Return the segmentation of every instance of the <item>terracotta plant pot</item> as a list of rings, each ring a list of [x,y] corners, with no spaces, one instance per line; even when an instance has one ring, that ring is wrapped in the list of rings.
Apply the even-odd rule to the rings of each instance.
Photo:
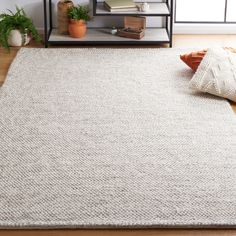
[[[77,38],[81,38],[85,36],[86,35],[87,27],[86,22],[83,20],[70,20],[68,29],[71,37]]]

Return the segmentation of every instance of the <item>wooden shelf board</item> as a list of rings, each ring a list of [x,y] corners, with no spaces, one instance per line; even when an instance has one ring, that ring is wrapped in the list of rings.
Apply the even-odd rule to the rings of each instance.
[[[110,34],[109,29],[107,28],[89,28],[85,37],[81,38],[73,38],[68,35],[61,35],[57,33],[57,29],[53,29],[49,38],[49,43],[69,42],[74,43],[78,42],[79,45],[80,41],[82,43],[90,42],[95,44],[97,41],[97,43],[102,42],[112,43],[116,42],[120,43],[125,42],[135,42],[139,43],[152,42],[164,42],[168,43],[169,42],[169,38],[167,32],[165,28],[147,28],[145,32],[145,36],[141,39],[140,40],[136,39],[125,38]]]
[[[166,3],[159,3],[149,2],[150,9],[146,12],[134,11],[124,11],[114,12],[110,12],[104,7],[103,2],[98,2],[97,4],[96,11],[96,15],[148,15],[153,15],[157,16],[170,15],[170,12],[168,8]],[[139,4],[141,3],[136,3]]]

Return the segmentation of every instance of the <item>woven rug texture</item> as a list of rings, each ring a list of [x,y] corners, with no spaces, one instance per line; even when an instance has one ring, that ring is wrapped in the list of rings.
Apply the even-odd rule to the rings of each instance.
[[[236,117],[227,101],[213,96],[194,92],[188,88],[188,83],[194,73],[179,60],[179,55],[189,51],[177,49],[76,49],[21,49],[11,66],[5,83],[0,89],[0,228],[96,228],[125,227],[132,228],[155,227],[236,227]]]

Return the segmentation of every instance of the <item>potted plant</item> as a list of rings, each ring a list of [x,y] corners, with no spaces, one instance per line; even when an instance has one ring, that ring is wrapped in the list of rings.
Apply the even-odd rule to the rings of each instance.
[[[28,44],[31,38],[35,39],[37,41],[41,41],[41,39],[32,21],[26,14],[23,9],[16,7],[16,13],[11,12],[13,11],[8,10],[9,13],[0,14],[0,45],[4,48],[9,50],[10,45],[11,46],[22,46]]]
[[[74,6],[68,9],[68,13],[67,13],[69,20],[69,24],[68,29],[71,36],[71,37],[78,38],[84,37],[86,33],[87,29],[87,27],[86,22],[90,20],[89,11],[89,10],[87,6],[83,6],[77,5],[79,6]]]

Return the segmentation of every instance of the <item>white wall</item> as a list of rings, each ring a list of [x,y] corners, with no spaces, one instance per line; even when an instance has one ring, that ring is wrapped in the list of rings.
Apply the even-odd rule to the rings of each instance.
[[[23,7],[28,15],[29,16],[33,19],[34,23],[38,29],[43,29],[43,0],[0,0],[0,12],[5,12],[6,10],[7,9],[14,10],[16,5],[20,7]],[[110,26],[114,25],[121,26],[123,22],[123,18],[121,17],[104,17],[98,16],[100,17],[95,17],[89,24],[90,27],[97,27]],[[154,26],[159,26],[163,23],[161,23],[161,19],[156,17],[149,17],[147,20],[147,26],[156,27]],[[72,1],[76,4],[89,4],[91,8],[92,6],[92,0],[74,0]],[[56,7],[58,0],[53,0],[53,7],[54,17],[53,17],[55,24],[53,25],[56,25]]]
[[[33,20],[36,26],[40,28],[43,28],[43,11],[42,0],[0,0],[0,12],[6,12],[6,9],[15,10],[15,5],[20,6],[18,7],[23,7],[29,16],[32,17]]]

